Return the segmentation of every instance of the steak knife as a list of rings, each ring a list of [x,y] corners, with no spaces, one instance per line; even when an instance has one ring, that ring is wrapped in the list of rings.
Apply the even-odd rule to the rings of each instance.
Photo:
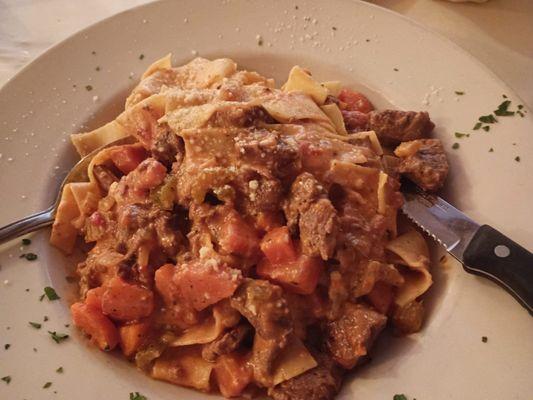
[[[405,200],[402,209],[406,216],[447,250],[447,252],[459,261],[467,272],[486,277],[494,281],[504,288],[518,300],[529,312],[533,317],[533,254],[489,225],[480,225],[438,196],[426,193],[411,183],[402,184],[402,192]]]

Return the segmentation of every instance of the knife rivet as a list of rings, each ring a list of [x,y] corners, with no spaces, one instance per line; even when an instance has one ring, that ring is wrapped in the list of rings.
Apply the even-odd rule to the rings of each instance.
[[[501,258],[503,258],[508,257],[510,253],[510,249],[507,246],[503,245],[497,245],[494,249],[494,251],[495,255]]]

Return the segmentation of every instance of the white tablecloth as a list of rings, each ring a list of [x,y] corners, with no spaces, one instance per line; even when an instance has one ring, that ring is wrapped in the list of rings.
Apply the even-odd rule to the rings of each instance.
[[[503,79],[529,106],[533,108],[533,0],[490,0],[484,4],[467,3],[457,4],[439,0],[371,0],[371,2],[398,12],[442,34],[466,49]],[[88,2],[84,0],[0,0],[0,85],[9,79],[24,65],[40,54],[50,46],[83,28],[101,19],[128,8],[147,2],[149,0],[92,0]]]

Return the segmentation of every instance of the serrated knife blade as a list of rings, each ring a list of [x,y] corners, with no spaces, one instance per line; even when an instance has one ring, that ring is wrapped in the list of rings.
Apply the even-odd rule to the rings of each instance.
[[[407,217],[444,247],[447,251],[461,263],[466,271],[489,278],[502,286],[509,292],[533,315],[533,254],[490,226],[478,224],[459,210],[438,196],[424,192],[412,184],[402,185],[402,192],[404,196],[404,203],[401,209]]]

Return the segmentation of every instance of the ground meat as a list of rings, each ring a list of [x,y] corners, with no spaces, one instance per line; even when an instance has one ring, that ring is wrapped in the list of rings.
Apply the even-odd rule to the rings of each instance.
[[[423,322],[424,314],[423,302],[415,300],[402,307],[398,307],[394,312],[392,319],[395,334],[403,335],[414,333],[420,331]]]
[[[215,362],[219,356],[231,353],[238,348],[251,332],[251,326],[247,324],[240,324],[223,334],[212,342],[204,346],[202,350],[202,356],[206,361]]]
[[[429,191],[436,191],[442,187],[447,176],[449,167],[446,155],[440,139],[422,139],[403,143],[395,149],[395,153],[401,160],[399,168],[399,172],[405,175],[423,189]]]
[[[387,320],[385,316],[364,305],[350,303],[346,303],[340,317],[336,320],[328,323],[326,329],[326,344],[335,361],[343,367],[347,369],[351,369],[356,365],[360,358],[366,355],[374,340],[384,327]]]
[[[93,173],[100,187],[103,191],[107,193],[110,187],[114,182],[118,182],[119,178],[108,168],[102,165],[95,165],[93,168]]]
[[[286,381],[285,381],[270,389],[268,393],[274,400],[332,400],[339,390],[342,382],[342,370],[337,366],[327,354],[313,354],[318,364],[318,366]]]
[[[173,163],[181,164],[184,154],[184,147],[183,140],[180,138],[167,127],[161,126],[157,127],[150,149],[153,157],[168,167],[172,166]]]
[[[248,127],[262,123],[274,123],[275,121],[261,106],[243,107],[237,107],[233,104],[223,107],[221,107],[216,110],[210,118],[208,122],[209,126],[216,127]]]
[[[431,121],[427,112],[402,111],[398,110],[386,110],[382,111],[373,111],[369,113],[369,119],[367,129],[375,131],[381,143],[387,145],[396,144],[400,142],[408,141],[425,137],[432,131],[435,125]]]
[[[331,257],[334,251],[336,243],[337,225],[337,214],[335,209],[328,198],[324,187],[309,173],[304,173],[299,175],[292,185],[289,196],[283,207],[289,229],[294,232],[299,228],[300,237],[304,254],[312,256],[320,256],[325,260]]]

